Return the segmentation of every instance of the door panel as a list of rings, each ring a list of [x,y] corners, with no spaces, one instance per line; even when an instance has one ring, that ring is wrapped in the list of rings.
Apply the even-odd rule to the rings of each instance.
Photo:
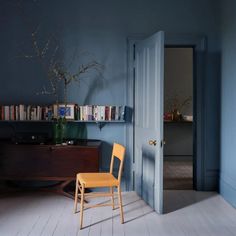
[[[135,87],[135,151],[136,189],[137,193],[143,197],[143,199],[159,213],[162,213],[163,177],[163,152],[161,143],[163,138],[163,84],[164,34],[163,32],[158,32],[152,36],[138,43],[136,47],[136,57],[135,66],[136,70]],[[157,145],[150,145],[148,140],[155,140]]]
[[[145,201],[148,202],[151,207],[154,208],[154,181],[155,175],[154,177],[155,169],[155,152],[146,148],[143,145],[142,152],[142,174],[143,172],[142,179],[142,196]]]

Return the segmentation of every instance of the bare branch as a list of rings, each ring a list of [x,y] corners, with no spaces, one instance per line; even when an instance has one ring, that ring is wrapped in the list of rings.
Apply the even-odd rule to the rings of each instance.
[[[23,54],[21,55],[15,56],[15,58],[22,58],[31,59],[36,57],[33,55],[27,55]]]
[[[51,95],[54,93],[49,91],[47,90],[46,90],[45,86],[44,86],[42,91],[40,92],[35,93],[38,95]]]
[[[43,49],[42,50],[42,56],[41,54],[42,58],[43,58],[46,54],[49,48],[50,40],[51,39],[48,39]]]
[[[37,25],[35,29],[32,33],[33,35],[37,35],[38,32],[40,27],[40,23],[38,26]]]
[[[71,69],[76,60],[75,59],[78,55],[76,50],[73,51],[73,54],[68,61],[70,62],[65,64],[65,61],[60,61],[63,54],[63,50],[60,46],[60,43],[56,37],[52,34],[47,40],[43,40],[43,44],[39,40],[40,24],[36,27],[32,27],[32,21],[27,18],[22,5],[22,1],[20,0],[19,1],[17,6],[21,13],[22,13],[23,19],[30,33],[31,40],[32,46],[34,52],[32,55],[21,52],[18,57],[22,57],[28,59],[37,58],[45,74],[49,80],[49,90],[44,86],[41,92],[37,93],[43,95],[54,95],[57,102],[58,100],[61,86],[63,86],[64,98],[65,103],[67,103],[67,92],[68,85],[74,82],[79,83],[82,78],[84,74],[88,73],[93,70],[100,73],[104,67],[94,60],[89,59],[89,63],[80,64],[77,69],[78,70],[73,71]],[[33,0],[35,4],[37,0]],[[86,56],[90,55],[88,52]],[[34,29],[32,32],[32,28]]]

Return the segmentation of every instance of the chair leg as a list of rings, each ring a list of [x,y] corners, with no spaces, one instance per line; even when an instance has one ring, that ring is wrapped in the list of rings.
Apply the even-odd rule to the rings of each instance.
[[[76,177],[76,186],[75,193],[74,206],[74,213],[78,212],[77,211],[78,196],[78,181]]]
[[[119,185],[118,188],[118,194],[119,204],[120,212],[121,222],[123,225],[124,221],[123,208],[122,202],[121,189]]]
[[[114,210],[115,209],[114,204],[114,191],[113,187],[110,187],[110,193],[112,194],[111,198],[112,204],[112,209]]]
[[[82,184],[81,198],[80,211],[80,229],[82,229],[83,221],[83,217],[84,203],[84,193],[85,187],[84,189],[84,184]]]

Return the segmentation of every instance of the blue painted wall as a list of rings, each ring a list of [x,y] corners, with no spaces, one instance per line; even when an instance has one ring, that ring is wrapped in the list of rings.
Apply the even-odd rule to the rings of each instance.
[[[70,89],[69,101],[74,102],[92,104],[126,104],[127,54],[127,36],[142,34],[150,35],[159,30],[163,30],[168,33],[191,34],[206,35],[208,42],[208,46],[206,58],[205,87],[206,128],[205,132],[207,141],[205,153],[204,176],[204,189],[215,189],[217,185],[217,177],[219,153],[218,146],[218,120],[214,118],[220,116],[217,103],[219,96],[219,74],[216,69],[219,65],[219,27],[218,8],[213,0],[133,0],[122,0],[118,1],[104,0],[89,0],[85,1],[79,0],[49,0],[39,0],[35,1],[25,0],[23,3],[25,11],[29,13],[32,23],[41,22],[42,38],[47,37],[50,32],[56,32],[63,45],[64,52],[62,56],[66,61],[74,51],[87,51],[93,54],[98,61],[105,65],[105,70],[103,74],[103,80],[97,80],[92,74],[86,83],[81,83],[79,87],[73,86]],[[26,28],[21,16],[14,6],[14,1],[2,0],[0,4],[0,30],[1,34],[0,43],[0,72],[1,88],[0,103],[47,103],[54,102],[52,97],[39,96],[35,95],[41,86],[48,83],[37,62],[23,60],[15,57],[19,54],[19,48],[30,51],[29,33]],[[109,124],[100,131],[93,125],[88,125],[88,138],[98,138],[104,140],[104,153],[102,161],[102,168],[106,169],[109,163],[111,143],[115,141],[126,144],[126,125],[115,125]],[[126,174],[130,172],[130,166],[125,167]],[[33,6],[32,2],[36,3],[37,7]]]
[[[235,100],[236,102],[236,94],[235,90],[236,86],[236,71],[235,67],[236,53],[236,49],[235,45],[236,39],[236,18],[235,14],[236,8],[236,2],[232,0],[222,1],[221,7],[222,9],[221,25],[222,45],[222,69],[221,94],[222,98],[221,105],[221,157],[220,188],[220,192],[226,200],[236,207],[236,160],[235,156],[236,138],[236,128],[235,124],[236,108]]]

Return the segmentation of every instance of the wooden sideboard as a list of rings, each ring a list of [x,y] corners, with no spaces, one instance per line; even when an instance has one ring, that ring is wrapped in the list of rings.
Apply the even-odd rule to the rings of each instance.
[[[63,191],[65,186],[76,178],[76,174],[80,172],[99,172],[99,164],[101,141],[95,140],[87,140],[89,141],[78,142],[78,145],[53,145],[21,144],[13,144],[6,142],[0,142],[0,179],[9,180],[51,180],[62,181],[61,185],[55,189],[65,195],[69,195]]]

